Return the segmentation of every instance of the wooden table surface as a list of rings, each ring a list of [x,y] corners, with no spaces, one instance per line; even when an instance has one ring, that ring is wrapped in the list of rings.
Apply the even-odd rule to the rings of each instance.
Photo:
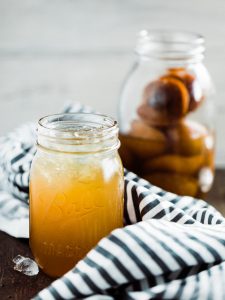
[[[14,299],[17,300],[24,300],[29,299],[42,289],[47,286],[53,281],[53,280],[40,271],[38,275],[33,277],[29,277],[22,274],[16,271],[14,271],[13,266],[12,258],[19,254],[24,255],[22,256],[32,257],[29,247],[28,240],[24,239],[17,239],[10,236],[0,231],[0,300]],[[225,170],[217,170],[214,184],[213,188],[207,197],[207,201],[214,205],[225,217]]]

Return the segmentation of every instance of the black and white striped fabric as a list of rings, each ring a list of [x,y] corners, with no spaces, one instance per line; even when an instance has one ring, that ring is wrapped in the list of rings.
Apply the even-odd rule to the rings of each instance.
[[[70,271],[38,294],[34,299],[39,300],[72,299],[91,299],[95,300],[128,299],[142,300],[149,299],[201,299],[225,299],[225,219],[214,208],[203,201],[194,199],[190,197],[181,197],[163,190],[138,177],[131,172],[125,171],[125,202],[124,211],[125,227],[113,231],[109,236],[102,239],[94,249]],[[27,124],[0,140],[0,164],[3,182],[0,193],[0,229],[2,229],[1,218],[11,224],[17,222],[19,224],[28,219],[28,188],[30,163],[35,152],[34,141],[34,128],[33,124]],[[83,111],[84,107],[78,104],[67,107],[67,112]],[[11,232],[14,236],[29,235],[26,233],[21,233],[21,227],[19,232]],[[92,110],[85,108],[87,113]]]

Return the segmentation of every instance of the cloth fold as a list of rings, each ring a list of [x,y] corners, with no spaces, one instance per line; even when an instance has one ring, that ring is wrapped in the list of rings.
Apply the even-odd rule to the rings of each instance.
[[[85,299],[162,299],[225,299],[225,220],[221,214],[205,202],[188,196],[182,197],[165,191],[153,185],[129,171],[125,171],[124,219],[126,227],[114,230],[109,236],[104,238],[73,269],[38,294],[34,299]],[[5,231],[17,237],[28,237],[29,173],[31,161],[35,153],[35,124],[26,124],[6,136],[0,139],[0,162],[1,180],[0,203],[0,229]],[[90,108],[77,103],[64,108],[65,112],[92,112]]]

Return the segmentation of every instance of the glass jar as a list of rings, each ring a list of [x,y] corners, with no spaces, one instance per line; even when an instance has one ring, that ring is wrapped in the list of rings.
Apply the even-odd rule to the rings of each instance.
[[[120,153],[124,166],[163,189],[182,195],[188,195],[198,197],[202,197],[212,186],[214,174],[214,124],[213,120],[214,106],[212,99],[214,91],[210,76],[202,61],[204,57],[204,40],[202,36],[192,33],[185,32],[149,31],[140,31],[136,49],[137,59],[123,86],[120,99],[119,110],[120,137],[121,143]]]
[[[123,169],[118,151],[120,143],[118,139],[118,127],[116,122],[110,118],[102,115],[88,114],[63,114],[44,117],[39,121],[38,128],[37,151],[32,163],[30,178],[30,246],[35,259],[44,272],[53,277],[57,277],[62,275],[73,267],[103,237],[107,235],[114,229],[123,226],[123,191],[124,187],[123,174]]]

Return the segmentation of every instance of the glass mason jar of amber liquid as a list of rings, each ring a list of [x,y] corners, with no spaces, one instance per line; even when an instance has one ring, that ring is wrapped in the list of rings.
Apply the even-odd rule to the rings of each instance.
[[[123,174],[123,169],[118,152],[119,144],[117,123],[109,117],[92,114],[64,114],[45,117],[40,120],[38,126],[37,152],[32,163],[30,179],[30,246],[35,259],[44,272],[51,276],[56,277],[60,276],[71,269],[103,237],[107,235],[114,229],[123,226],[123,191],[124,187]]]
[[[206,68],[203,64],[204,52],[204,40],[202,36],[187,32],[141,31],[139,35],[136,51],[138,58],[127,78],[122,90],[119,108],[120,137],[121,143],[120,153],[124,166],[163,189],[182,195],[188,195],[198,197],[202,197],[212,186],[214,174],[214,131],[213,122],[214,106],[212,100],[214,91],[210,76]]]

